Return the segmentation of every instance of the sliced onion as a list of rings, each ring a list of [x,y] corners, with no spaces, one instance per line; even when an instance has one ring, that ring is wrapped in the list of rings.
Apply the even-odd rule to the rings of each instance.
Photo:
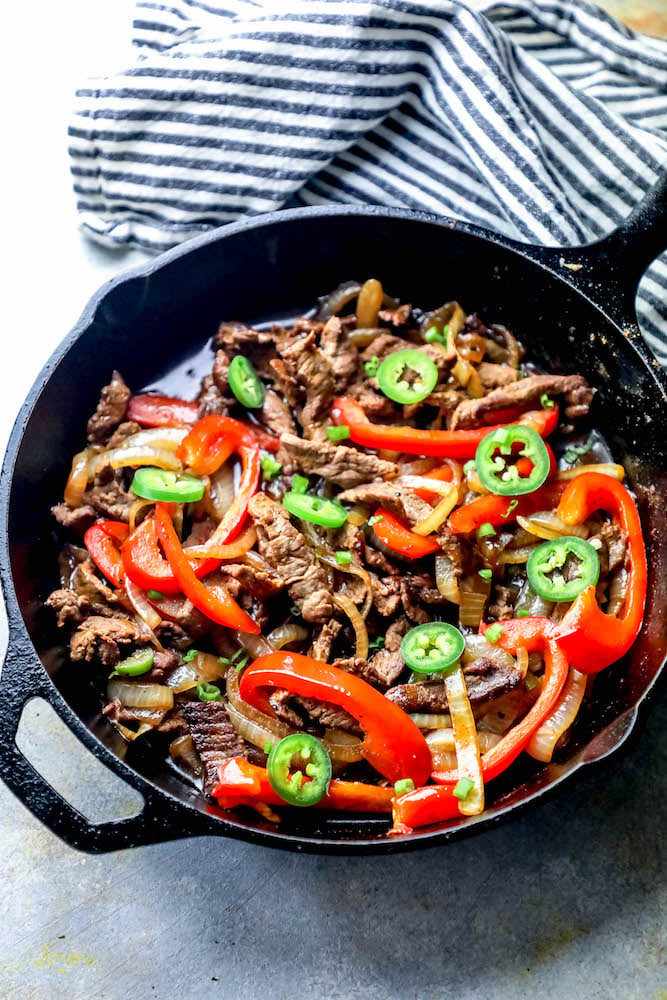
[[[477,333],[460,333],[457,337],[456,344],[459,355],[465,360],[474,364],[479,364],[483,359],[486,352],[486,338]]]
[[[471,577],[466,577],[461,583],[461,601],[459,611],[460,623],[465,626],[478,627],[483,617],[485,606],[490,594],[491,583],[476,575]]]
[[[341,284],[329,294],[323,302],[318,312],[317,319],[321,321],[325,322],[333,316],[338,314],[343,308],[359,294],[361,286],[358,282],[353,281],[349,281]]]
[[[284,624],[279,626],[269,633],[267,637],[267,641],[274,650],[279,650],[292,643],[305,641],[309,636],[309,630],[303,626],[296,624]]]
[[[224,560],[235,559],[246,555],[255,544],[257,540],[257,533],[253,525],[249,525],[235,540],[229,543],[207,545],[207,543],[197,546],[184,547],[184,553],[188,558],[197,559],[206,559],[210,558]]]
[[[90,477],[90,466],[97,453],[95,449],[87,448],[75,455],[72,461],[71,470],[65,487],[64,496],[65,503],[71,508],[79,508]]]
[[[414,713],[409,716],[417,727],[424,730],[451,729],[451,718],[449,713],[435,714],[437,713]]]
[[[297,731],[286,725],[263,714],[261,721],[250,717],[243,711],[239,710],[230,700],[227,705],[227,711],[234,728],[241,737],[260,749],[264,750],[267,743],[273,743]]]
[[[473,784],[467,796],[459,802],[459,811],[464,815],[478,815],[484,810],[484,789],[480,749],[475,721],[468,697],[465,679],[462,669],[459,668],[445,676],[445,685],[454,736],[458,774],[459,778],[469,778]]]
[[[370,511],[368,506],[360,504],[355,504],[348,513],[347,521],[355,527],[359,527],[367,521]]]
[[[123,706],[135,709],[146,708],[164,712],[174,707],[174,694],[171,688],[165,685],[157,684],[144,684],[135,681],[131,682],[112,677],[107,686],[107,697],[111,700],[117,699]]]
[[[533,590],[527,578],[523,584],[519,593],[514,609],[514,614],[515,618],[518,611],[526,611],[530,617],[550,617],[553,607],[553,602],[549,602],[545,600]]]
[[[521,718],[529,711],[539,694],[541,687],[541,682],[529,688],[525,685],[520,686],[494,700],[483,705],[476,711],[478,728],[478,732],[482,731],[496,733],[502,736]]]
[[[162,618],[148,600],[145,591],[132,582],[127,575],[124,582],[126,592],[132,606],[135,611],[151,630],[158,628],[162,623]]]
[[[625,603],[628,583],[628,573],[623,567],[615,573],[611,580],[609,591],[609,595],[606,613],[610,615],[617,615]]]
[[[443,493],[442,499],[438,503],[428,515],[416,524],[412,530],[419,535],[426,536],[436,531],[447,518],[458,502],[459,498],[458,488],[452,483],[442,483],[448,488],[448,492],[438,491]]]
[[[183,767],[189,772],[197,776],[201,774],[203,769],[201,760],[195,749],[191,735],[188,733],[174,738],[169,747],[169,753],[175,763]]]
[[[221,522],[232,504],[235,496],[234,479],[234,471],[231,463],[226,462],[210,476],[208,489],[204,495],[204,502],[206,511],[217,523]]]
[[[541,511],[526,517],[518,515],[516,519],[518,524],[526,531],[542,539],[549,540],[564,536],[573,535],[586,539],[589,533],[584,524],[568,525],[553,511]]]
[[[462,600],[462,595],[458,585],[454,565],[452,559],[444,553],[435,555],[435,576],[437,589],[443,598],[450,601],[455,604],[460,605]]]
[[[526,748],[527,752],[536,759],[546,763],[551,761],[555,745],[561,737],[572,725],[580,709],[586,689],[587,676],[571,667],[564,687],[551,714],[532,736]]]
[[[347,615],[351,622],[356,636],[356,646],[355,655],[357,658],[366,659],[368,654],[369,646],[369,637],[365,622],[355,604],[345,595],[337,593],[333,595],[333,602]]]
[[[393,486],[400,488],[408,488],[412,490],[425,490],[429,492],[443,496],[449,496],[452,489],[453,483],[424,476],[408,475],[402,475],[391,481]]]
[[[125,467],[153,466],[170,471],[180,472],[183,467],[179,459],[175,456],[174,451],[164,448],[155,448],[148,446],[138,446],[130,449],[124,447],[110,450],[99,455],[91,462],[90,473],[91,479],[99,467],[108,464],[114,469]]]
[[[421,476],[431,471],[442,461],[432,457],[424,457],[411,461],[401,463],[400,467],[402,476],[412,475]]]
[[[234,631],[233,637],[237,643],[247,650],[254,660],[261,656],[270,653],[274,651],[272,647],[263,636],[239,631]]]
[[[365,587],[365,592],[364,601],[360,613],[364,620],[367,616],[372,605],[373,597],[372,584],[370,576],[367,570],[362,566],[352,562],[347,565],[339,565],[333,555],[318,549],[317,554],[319,560],[332,569],[355,576],[361,579]]]
[[[373,328],[358,328],[349,332],[347,336],[348,342],[354,346],[361,348],[369,346],[379,335],[387,333],[387,328],[375,327]]]
[[[454,730],[450,727],[446,728],[440,728],[431,732],[426,734],[425,739],[432,753],[436,751],[446,752],[455,751],[455,743]],[[478,732],[477,736],[481,753],[485,753],[499,742],[501,738],[498,734],[487,732]],[[438,767],[434,767],[434,770],[445,769]]]
[[[525,647],[518,647],[516,659],[516,668],[521,674],[522,679],[525,678],[528,670],[529,662],[529,653]]]
[[[489,643],[483,635],[473,634],[465,636],[465,647],[461,659],[464,664],[472,663],[476,660],[483,658],[492,662],[500,669],[504,670],[517,667],[515,661],[511,654],[499,646]]]
[[[367,329],[377,327],[379,310],[382,308],[383,290],[381,283],[376,279],[371,278],[364,282],[358,294],[356,309],[357,327]]]
[[[522,546],[514,549],[508,548],[502,551],[498,557],[499,564],[521,564],[527,562],[535,548],[536,542],[535,545]]]
[[[620,481],[624,480],[625,470],[623,466],[615,463],[594,463],[577,466],[570,469],[560,470],[557,477],[560,480],[571,480],[582,474],[590,472],[595,472],[610,476]]]
[[[130,509],[128,517],[129,533],[132,534],[135,530],[137,526],[137,515],[145,508],[153,505],[156,501],[140,498],[133,503]]]
[[[173,671],[166,682],[175,694],[194,688],[198,683],[209,683],[224,677],[228,666],[220,663],[218,657],[213,654],[198,651],[195,657],[187,663],[183,663]]]
[[[113,724],[125,740],[132,742],[154,728],[162,721],[165,713],[154,713],[156,717],[156,721],[152,724],[147,722],[141,722],[137,730],[133,730],[121,723],[111,720]]]

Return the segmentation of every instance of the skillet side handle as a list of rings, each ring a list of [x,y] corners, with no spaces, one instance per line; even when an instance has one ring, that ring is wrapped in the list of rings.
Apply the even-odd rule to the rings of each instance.
[[[625,333],[630,336],[638,336],[635,300],[640,281],[649,265],[667,249],[667,168],[658,182],[635,208],[622,225],[602,240],[581,247],[561,248],[525,247],[524,251],[533,259],[546,266],[585,295]]]
[[[90,853],[100,853],[213,832],[210,820],[203,816],[200,821],[176,801],[157,791],[153,791],[142,783],[138,788],[144,799],[143,809],[133,817],[96,824],[90,822],[55,790],[35,769],[17,747],[16,736],[24,705],[33,697],[45,698],[60,715],[60,708],[45,677],[41,665],[22,643],[10,640],[9,649],[0,676],[0,777],[20,801],[44,824],[71,847]]]

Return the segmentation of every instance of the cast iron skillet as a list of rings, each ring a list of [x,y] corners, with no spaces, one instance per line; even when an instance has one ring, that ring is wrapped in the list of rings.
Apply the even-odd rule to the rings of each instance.
[[[219,834],[288,849],[336,853],[380,853],[434,845],[497,823],[591,763],[607,757],[625,742],[664,664],[667,647],[663,618],[667,586],[667,380],[641,341],[634,316],[634,297],[643,270],[666,247],[667,201],[664,181],[612,237],[587,247],[561,251],[516,244],[472,226],[418,213],[352,206],[288,211],[241,222],[200,237],[105,285],[88,304],[78,324],[46,364],[18,416],[5,457],[0,492],[2,535],[0,571],[9,620],[9,646],[0,681],[0,775],[25,805],[68,844],[93,853],[199,834]],[[386,838],[386,820],[330,816],[313,810],[293,810],[279,830],[250,815],[214,812],[199,792],[168,767],[147,738],[127,748],[99,713],[99,699],[80,669],[73,671],[43,620],[39,607],[56,583],[57,544],[49,506],[60,498],[73,454],[81,448],[87,418],[113,368],[119,368],[134,392],[145,386],[175,389],[173,371],[178,370],[178,388],[196,394],[196,359],[222,319],[258,321],[298,316],[344,279],[371,275],[403,300],[431,308],[453,297],[488,320],[506,324],[526,342],[532,356],[554,370],[583,373],[597,389],[591,422],[602,429],[638,496],[650,551],[649,597],[643,633],[624,663],[600,675],[596,697],[565,760],[548,766],[516,765],[505,785],[494,783],[492,802],[482,817],[451,822],[406,836]],[[14,739],[24,703],[37,695],[47,700],[89,750],[142,794],[146,805],[135,817],[93,825],[54,791],[19,752]]]

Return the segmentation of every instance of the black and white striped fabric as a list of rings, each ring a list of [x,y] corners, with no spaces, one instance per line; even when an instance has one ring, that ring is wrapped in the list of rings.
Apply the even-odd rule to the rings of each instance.
[[[135,63],[117,76],[96,80],[79,90],[69,134],[72,172],[83,229],[100,242],[161,250],[241,216],[294,206],[350,202],[415,208],[465,219],[522,241],[562,246],[588,242],[615,228],[667,168],[667,42],[636,35],[585,0],[514,0],[502,4],[479,0],[237,0],[138,0],[134,25]],[[651,266],[641,285],[637,311],[644,334],[660,360],[667,363],[667,253]]]

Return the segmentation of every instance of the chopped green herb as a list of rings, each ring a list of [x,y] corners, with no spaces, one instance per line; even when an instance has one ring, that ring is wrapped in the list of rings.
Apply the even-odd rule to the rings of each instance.
[[[218,658],[218,663],[222,665],[230,665],[231,661],[230,658],[221,656],[219,657]]]
[[[342,425],[340,426],[331,426],[327,427],[327,436],[329,440],[334,441],[346,439],[350,437],[350,426]]]
[[[540,403],[543,409],[553,409],[555,406],[554,400],[553,402],[546,393],[543,393],[540,398]]]
[[[221,694],[220,688],[215,685],[205,682],[201,682],[196,685],[196,694],[200,701],[214,701],[219,699]]]
[[[184,654],[183,659],[184,662],[189,662],[196,658],[198,654],[197,650],[191,648]]]
[[[377,514],[370,517],[367,522],[370,527],[377,523],[383,519],[383,515]]]
[[[465,463],[463,467],[463,471],[466,476],[476,469],[475,459],[471,459]]]
[[[302,494],[306,492],[309,484],[307,478],[297,474],[292,478],[291,490],[293,493]]]
[[[413,779],[409,778],[397,780],[394,785],[394,791],[397,796],[400,796],[410,791],[414,790],[415,786]]]
[[[244,648],[238,648],[231,658],[231,664],[237,664],[242,661],[246,663],[249,658],[249,652]]]
[[[271,741],[267,741],[264,746],[264,753],[268,755],[271,751],[274,745]]]
[[[487,628],[484,636],[489,643],[494,644],[500,639],[504,632],[504,628],[499,623],[495,623]]]
[[[377,373],[379,366],[380,362],[378,356],[373,356],[369,361],[364,364],[365,373],[369,377],[375,377]]]
[[[528,672],[525,678],[524,683],[527,690],[530,690],[537,686],[540,682],[540,679],[533,674]]]
[[[498,533],[490,522],[486,522],[477,529],[476,535],[477,539],[481,539],[494,536]]]
[[[490,580],[492,577],[492,570],[488,568],[484,568],[479,571],[479,576],[486,580]]]
[[[301,610],[296,604],[292,604],[290,607],[290,612],[293,616],[300,617],[301,615]]]
[[[429,328],[424,335],[424,340],[428,343],[438,343],[446,345],[449,332],[449,326],[448,324],[444,326],[442,333],[441,334],[435,326]]]
[[[147,592],[147,597],[153,600],[160,601],[164,599],[164,594],[156,590],[150,589]]]
[[[282,468],[282,464],[273,458],[271,455],[265,454],[260,458],[260,463],[263,479],[267,481],[272,481],[280,472]]]
[[[465,800],[473,788],[474,786],[474,781],[468,777],[464,777],[459,779],[453,791],[453,795],[460,800]]]
[[[336,561],[338,565],[350,565],[351,561],[351,553],[347,551],[340,550],[335,552]]]
[[[507,510],[505,514],[501,515],[503,519],[506,519],[510,514],[518,505],[518,499],[515,498],[510,502]]]
[[[369,651],[376,651],[383,648],[385,644],[385,636],[377,636],[370,641],[369,646]]]
[[[520,610],[516,611],[516,617],[519,618],[529,617],[531,613],[527,610],[523,609]]]

